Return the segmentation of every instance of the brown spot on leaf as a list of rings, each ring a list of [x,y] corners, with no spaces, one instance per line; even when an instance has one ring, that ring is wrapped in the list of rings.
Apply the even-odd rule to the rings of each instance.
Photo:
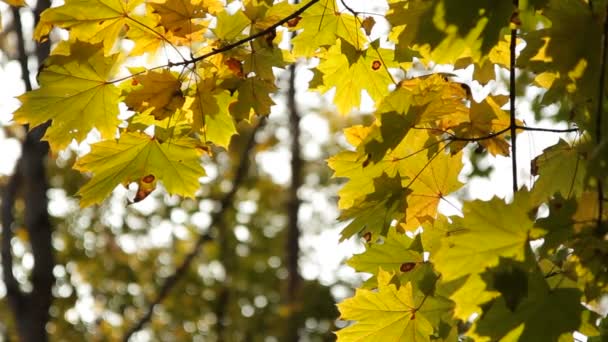
[[[239,77],[243,77],[244,73],[243,72],[243,68],[241,63],[242,62],[237,59],[233,58],[228,58],[224,63],[228,68],[231,71],[237,76]]]
[[[302,18],[303,17],[298,16],[294,18],[293,18],[288,21],[287,22],[287,26],[290,27],[295,27],[299,22]]]
[[[370,232],[366,232],[363,236],[363,238],[367,241],[365,242],[370,242],[372,238],[372,233]]]
[[[401,272],[405,273],[411,271],[416,265],[416,263],[412,262],[409,262],[401,264],[400,269]]]
[[[378,60],[374,60],[372,64],[372,69],[374,70],[378,70],[382,65],[382,63]]]
[[[142,182],[147,183],[151,183],[155,180],[155,176],[151,174],[148,175],[142,178]]]
[[[265,40],[267,44],[271,47],[273,47],[273,42],[277,35],[276,30],[277,29],[275,29],[271,31],[265,36]]]

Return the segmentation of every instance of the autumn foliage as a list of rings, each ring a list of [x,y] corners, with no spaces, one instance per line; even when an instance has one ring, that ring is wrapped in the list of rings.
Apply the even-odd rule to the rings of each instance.
[[[276,71],[300,60],[314,61],[309,89],[321,93],[332,92],[337,115],[348,115],[360,107],[364,92],[374,102],[374,122],[345,128],[344,135],[351,146],[327,160],[336,177],[346,181],[339,192],[340,219],[348,222],[342,233],[343,240],[357,235],[365,240],[366,251],[347,261],[355,270],[372,275],[353,296],[339,304],[342,319],[354,322],[336,333],[340,341],[456,341],[459,337],[480,341],[571,341],[573,332],[605,339],[599,300],[606,294],[608,279],[608,206],[606,192],[608,176],[608,124],[605,81],[608,32],[606,0],[459,1],[455,0],[389,0],[387,14],[358,13],[352,0],[307,0],[299,4],[267,0],[221,1],[215,0],[66,0],[63,5],[44,11],[34,35],[45,40],[57,27],[68,31],[67,39],[59,41],[37,77],[41,87],[19,97],[23,105],[13,114],[16,122],[36,126],[52,120],[44,138],[55,153],[75,142],[83,142],[94,128],[101,138],[73,167],[92,176],[79,192],[81,207],[102,203],[118,185],[138,184],[137,201],[142,200],[160,184],[170,193],[192,198],[205,171],[200,159],[216,147],[227,148],[239,123],[270,115],[276,84]],[[483,155],[509,157],[513,159],[511,199],[465,200],[459,215],[447,217],[437,210],[440,203],[461,190],[463,162],[475,150]],[[531,190],[518,185],[517,134],[541,131],[567,135],[530,161],[535,182]],[[542,95],[535,100],[536,117],[561,124],[562,128],[529,126],[518,118],[518,102],[532,88]],[[456,81],[453,74],[432,72],[437,64],[451,64],[456,72],[466,69],[478,85],[504,82],[509,90],[473,95],[470,85]],[[542,109],[555,104],[558,112],[548,118]],[[389,25],[386,33],[375,23],[383,17]]]

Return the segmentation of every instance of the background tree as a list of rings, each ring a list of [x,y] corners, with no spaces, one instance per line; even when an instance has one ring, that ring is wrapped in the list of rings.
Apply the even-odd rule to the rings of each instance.
[[[347,261],[355,270],[372,275],[353,296],[339,304],[342,320],[354,321],[336,333],[340,340],[568,340],[576,333],[602,339],[601,300],[606,291],[606,154],[605,86],[608,3],[598,0],[474,1],[464,7],[459,0],[408,1],[389,0],[386,14],[364,11],[343,0],[310,0],[299,5],[283,1],[91,1],[70,0],[41,14],[34,36],[43,41],[56,27],[67,31],[39,72],[40,88],[22,95],[13,120],[38,127],[51,120],[44,137],[54,153],[86,140],[92,130],[98,133],[87,154],[77,154],[74,169],[92,176],[77,192],[82,208],[100,204],[122,212],[125,201],[142,202],[126,210],[144,211],[155,196],[165,196],[173,222],[183,221],[197,201],[172,197],[200,198],[198,212],[208,212],[205,225],[191,232],[179,228],[168,238],[177,260],[162,254],[154,240],[154,227],[164,222],[146,215],[150,230],[115,231],[98,241],[87,231],[82,234],[83,245],[119,246],[116,254],[144,253],[142,259],[124,258],[127,273],[149,254],[156,256],[158,272],[138,272],[124,287],[136,306],[144,302],[141,314],[110,303],[90,333],[99,337],[104,323],[123,327],[124,340],[151,321],[151,328],[141,334],[158,334],[160,339],[188,334],[214,339],[256,339],[266,316],[241,322],[228,304],[236,299],[242,317],[256,312],[245,294],[253,290],[239,281],[246,270],[273,279],[258,263],[238,273],[241,259],[256,260],[248,241],[256,224],[271,228],[280,187],[257,172],[256,187],[243,195],[258,134],[274,127],[264,123],[279,90],[278,71],[303,58],[312,72],[309,89],[330,94],[337,112],[347,115],[367,101],[373,108],[371,118],[344,130],[348,144],[327,161],[335,176],[348,179],[339,192],[340,219],[346,222],[341,239],[359,236],[366,241],[365,251]],[[287,87],[293,140],[291,196],[282,200],[281,213],[289,203],[286,268],[273,273],[278,279],[287,279],[282,308],[275,311],[286,324],[275,335],[295,340],[300,334],[307,287],[297,272],[299,194],[306,185],[298,164],[300,127],[294,104],[293,70]],[[497,165],[509,158],[510,198],[468,199],[464,163],[490,161]],[[174,311],[165,313],[172,303],[164,303],[172,289],[186,283],[194,259],[204,254],[209,262],[193,276],[208,286],[183,287],[183,292],[211,301],[209,321],[192,322]],[[525,134],[562,134],[562,139],[526,161],[531,169],[527,188],[522,188],[521,139]],[[107,298],[117,284],[108,284],[93,295],[90,285],[78,298]],[[528,121],[518,94],[532,94],[533,114]],[[532,125],[532,121],[553,121],[563,127]],[[110,214],[108,223],[119,228],[125,224]],[[267,265],[280,267],[280,258],[269,257]],[[473,165],[471,176],[484,174],[480,165]],[[178,308],[185,308],[191,300],[181,296]],[[331,317],[331,310],[317,310],[322,318]],[[449,65],[450,73],[437,72],[442,64]],[[72,281],[100,285],[85,278]],[[169,195],[154,190],[160,185]],[[270,324],[263,334],[272,334]]]

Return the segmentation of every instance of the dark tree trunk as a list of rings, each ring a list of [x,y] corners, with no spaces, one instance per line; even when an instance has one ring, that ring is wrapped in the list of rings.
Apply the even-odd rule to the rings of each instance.
[[[46,178],[45,162],[49,151],[48,144],[40,141],[49,123],[29,130],[22,145],[22,155],[18,163],[14,174],[10,179],[2,195],[2,257],[3,279],[7,289],[7,300],[15,321],[20,340],[26,342],[40,342],[49,341],[45,326],[49,320],[49,309],[53,299],[52,295],[54,258],[52,244],[52,228],[47,209],[47,196],[48,184]],[[34,264],[31,275],[32,292],[23,292],[13,273],[13,263],[11,244],[15,222],[15,204],[18,196],[22,196],[25,207],[23,221],[28,233]],[[18,57],[22,72],[22,77],[28,91],[32,89],[28,64],[28,54],[25,48],[25,39],[19,9],[13,8],[14,28],[18,38],[17,43]],[[49,44],[38,45],[34,52],[40,65],[49,52]],[[39,0],[34,12],[37,20],[42,11],[50,6],[50,1]]]
[[[299,340],[299,332],[298,313],[300,304],[299,295],[299,291],[301,283],[301,278],[299,273],[298,264],[300,250],[299,245],[300,232],[298,215],[300,206],[300,200],[298,195],[298,191],[302,185],[303,171],[303,163],[301,155],[300,134],[301,136],[300,123],[300,117],[295,97],[296,93],[295,79],[296,75],[296,65],[294,64],[289,67],[289,84],[287,96],[287,106],[289,113],[289,126],[292,134],[291,147],[291,181],[287,203],[287,211],[288,221],[285,248],[286,264],[288,273],[285,296],[285,300],[289,309],[285,329],[284,340],[288,342],[294,342]]]

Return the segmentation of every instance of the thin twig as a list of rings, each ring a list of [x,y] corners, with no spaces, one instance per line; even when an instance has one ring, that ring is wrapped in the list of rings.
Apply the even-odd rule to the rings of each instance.
[[[164,280],[156,296],[149,304],[143,316],[137,322],[123,337],[123,341],[127,341],[135,333],[140,330],[151,320],[155,307],[163,302],[170,292],[187,272],[195,258],[199,255],[201,248],[205,242],[212,240],[212,237],[208,234],[201,234],[192,250],[186,256],[182,262],[171,275]],[[240,156],[239,164],[236,170],[230,191],[223,196],[220,202],[220,209],[211,215],[211,220],[210,227],[222,225],[226,211],[230,208],[234,200],[236,193],[245,179],[249,166],[249,155],[255,143],[255,134],[259,128],[263,125],[264,121],[260,121],[260,123],[254,128],[244,149]]]
[[[515,128],[518,129],[528,131],[553,132],[551,133],[563,133],[578,132],[581,130],[578,128],[558,129],[544,128],[540,127],[536,127],[522,126],[516,125]]]

